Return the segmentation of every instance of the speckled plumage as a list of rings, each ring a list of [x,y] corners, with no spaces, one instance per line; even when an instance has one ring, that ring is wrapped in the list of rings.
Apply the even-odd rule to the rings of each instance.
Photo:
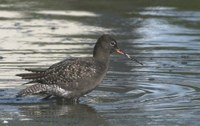
[[[17,94],[17,97],[26,96],[26,95],[43,94],[50,95],[67,99],[77,99],[81,96],[91,91],[97,86],[98,86],[104,77],[107,71],[109,63],[110,55],[112,52],[118,49],[116,41],[111,37],[108,35],[102,35],[98,40],[94,48],[93,55],[93,57],[87,58],[82,58],[66,59],[60,62],[53,65],[46,69],[25,69],[33,73],[24,73],[16,75],[22,77],[22,79],[26,79],[30,80],[27,84],[34,84],[24,89]]]

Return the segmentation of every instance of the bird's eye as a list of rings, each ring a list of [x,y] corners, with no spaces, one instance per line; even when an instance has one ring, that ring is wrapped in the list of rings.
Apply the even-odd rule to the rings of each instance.
[[[115,40],[114,42],[113,40],[110,44],[111,46],[115,46],[116,44]]]

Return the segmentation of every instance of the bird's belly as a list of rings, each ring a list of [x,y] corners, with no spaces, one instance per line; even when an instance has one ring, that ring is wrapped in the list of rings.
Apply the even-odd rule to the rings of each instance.
[[[90,92],[96,88],[101,82],[103,79],[105,75],[106,74],[101,74],[103,75],[96,77],[98,78],[91,78],[93,79],[89,78],[83,81],[80,81],[79,84],[77,84],[78,87],[77,88],[74,93],[75,93],[76,97],[79,97]]]
[[[57,88],[59,87],[56,87],[55,90],[57,90],[53,92],[55,92],[57,96],[66,98],[67,99],[73,99],[78,98],[90,92],[94,89],[100,84],[104,77],[106,73],[104,71],[102,74],[98,75],[93,75],[92,77],[79,79],[75,81],[69,85],[67,86]]]

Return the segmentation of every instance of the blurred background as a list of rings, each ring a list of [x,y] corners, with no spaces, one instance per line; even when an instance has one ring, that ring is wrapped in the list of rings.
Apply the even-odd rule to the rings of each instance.
[[[79,125],[86,126],[94,125],[101,126],[112,126],[110,125],[123,126],[127,125],[134,126],[153,126],[157,125],[162,126],[181,126],[185,125],[200,126],[200,50],[200,0],[194,0],[111,0],[33,0],[0,0],[0,125],[22,125],[53,126],[57,125],[62,126],[66,125],[71,126]],[[92,56],[92,51],[96,40],[103,34],[111,34],[118,42],[120,47],[143,63],[143,66],[129,60],[122,56],[114,55],[111,60],[110,68],[106,77],[102,83],[97,89],[80,99],[80,104],[74,105],[61,105],[51,101],[42,101],[40,97],[35,96],[18,99],[15,98],[16,93],[26,86],[20,85],[26,81],[14,75],[24,72],[24,68],[30,68],[47,67],[66,58],[75,57],[85,57]]]

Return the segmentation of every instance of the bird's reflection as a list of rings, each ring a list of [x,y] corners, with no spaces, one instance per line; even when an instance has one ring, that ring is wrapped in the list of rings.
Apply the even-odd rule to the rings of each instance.
[[[27,105],[21,106],[19,107],[20,113],[24,117],[36,122],[47,122],[53,124],[55,123],[61,125],[65,124],[66,125],[74,125],[72,124],[79,125],[107,125],[106,119],[101,116],[93,107],[83,104],[73,104],[69,105],[63,104],[53,104],[32,105]]]

